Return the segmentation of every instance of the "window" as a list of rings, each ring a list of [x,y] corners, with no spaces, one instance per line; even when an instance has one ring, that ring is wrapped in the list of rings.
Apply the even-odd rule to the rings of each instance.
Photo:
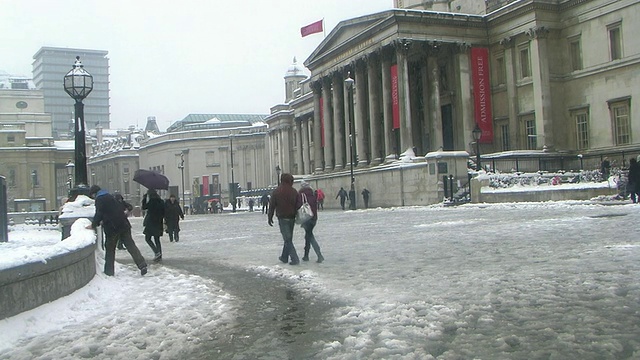
[[[10,168],[8,177],[7,182],[8,187],[15,187],[16,185],[16,169],[14,168]]]
[[[585,108],[585,110],[580,110],[573,113],[573,117],[575,122],[576,128],[576,145],[578,150],[584,150],[589,148],[589,135],[588,116],[588,112]]]
[[[582,70],[583,66],[582,61],[581,46],[580,37],[571,39],[569,44],[570,60],[571,70],[573,71]]]
[[[520,55],[519,59],[520,63],[520,79],[524,78],[531,77],[531,71],[530,62],[529,51],[528,47],[524,48],[525,47],[521,48],[520,49]]]
[[[219,167],[220,165],[216,160],[215,151],[206,151],[205,154],[206,166],[209,167]],[[179,163],[181,161],[179,157],[178,160]]]
[[[14,143],[15,141],[15,135],[8,135],[7,138],[7,142],[10,143]]]
[[[501,150],[504,151],[509,151],[510,149],[509,134],[509,126],[508,124],[504,124],[499,126],[500,132]]]
[[[502,85],[506,83],[506,73],[505,62],[504,57],[500,57],[496,59],[496,67],[495,80],[497,85]]]
[[[537,137],[538,137],[536,129],[535,118],[531,115],[523,118],[524,133],[526,137],[525,141],[527,150],[533,150],[537,149]]]
[[[621,23],[618,23],[608,26],[609,37],[610,53],[610,57],[612,61],[622,58],[622,50],[621,27]]]
[[[611,102],[609,104],[613,128],[615,145],[623,145],[631,143],[631,132],[629,112],[630,99],[627,100]]]

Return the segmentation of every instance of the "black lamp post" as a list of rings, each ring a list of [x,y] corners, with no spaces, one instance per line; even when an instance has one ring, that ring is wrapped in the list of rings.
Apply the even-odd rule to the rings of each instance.
[[[275,169],[277,176],[277,183],[279,187],[280,184],[280,179],[281,169],[279,165],[276,165]]]
[[[476,171],[479,171],[481,168],[481,161],[480,150],[479,139],[480,141],[482,135],[482,131],[479,126],[477,122],[472,132],[472,135],[475,142],[476,151]]]
[[[180,163],[178,166],[181,172],[182,190],[182,207],[184,210],[185,202],[185,190],[184,171],[184,151],[180,156]]]
[[[35,190],[37,182],[37,172],[36,170],[32,170],[31,174],[32,186],[32,199],[35,199]]]
[[[350,163],[350,184],[349,199],[350,203],[349,207],[352,211],[356,209],[356,199],[354,169],[354,141],[353,137],[355,133],[354,124],[354,118],[353,107],[354,97],[353,93],[354,81],[350,76],[350,71],[345,82],[348,93],[348,109],[349,141]]]
[[[87,97],[93,89],[93,76],[84,69],[79,56],[77,56],[73,68],[64,77],[64,89],[75,101],[75,115],[74,128],[75,150],[74,154],[76,194],[82,193],[84,194],[88,193],[87,164],[85,136],[84,107],[82,100]]]
[[[232,134],[229,136],[230,140],[230,146],[231,168],[231,177],[232,183],[230,189],[230,199],[232,206],[232,212],[236,213],[236,205],[237,207],[236,196],[237,187],[236,185],[234,175],[234,168],[233,147],[233,139],[234,135]]]
[[[67,182],[69,192],[71,192],[71,190],[73,186],[73,176],[75,164],[70,160],[69,159],[66,165],[67,173],[68,177]]]

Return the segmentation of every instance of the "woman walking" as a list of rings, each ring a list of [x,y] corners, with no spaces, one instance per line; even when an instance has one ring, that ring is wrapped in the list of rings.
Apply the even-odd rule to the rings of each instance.
[[[165,203],[165,221],[167,228],[167,232],[169,236],[170,242],[178,242],[180,229],[179,224],[180,219],[184,219],[184,214],[182,209],[179,203],[176,199],[175,195],[171,194],[169,198]]]
[[[164,203],[156,191],[157,190],[149,189],[143,197],[142,204],[142,209],[147,211],[143,223],[144,228],[145,240],[149,245],[155,254],[154,261],[161,261],[162,257],[162,252],[160,240],[163,230],[163,222],[165,210]],[[153,236],[154,241],[151,240]]]
[[[305,230],[305,241],[303,261],[309,261],[309,251],[312,246],[317,256],[317,262],[321,263],[325,260],[313,233],[313,230],[317,222],[317,218],[318,204],[316,196],[313,190],[307,182],[303,181],[300,188],[296,202],[296,209],[299,209],[302,205],[304,201],[302,196],[304,195],[311,208],[314,216],[300,226]]]

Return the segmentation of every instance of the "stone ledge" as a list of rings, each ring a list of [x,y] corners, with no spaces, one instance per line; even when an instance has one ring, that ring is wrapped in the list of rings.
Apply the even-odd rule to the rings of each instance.
[[[7,318],[70,294],[88,283],[96,274],[95,255],[96,243],[84,248],[62,255],[47,259],[47,263],[30,263],[0,271],[0,319]]]

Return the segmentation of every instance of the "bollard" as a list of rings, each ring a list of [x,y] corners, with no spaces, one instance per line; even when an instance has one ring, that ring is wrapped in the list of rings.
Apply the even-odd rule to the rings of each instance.
[[[449,180],[450,194],[450,198],[453,203],[454,200],[454,196],[453,181],[454,177],[453,175],[449,175]]]
[[[8,214],[7,201],[7,193],[6,178],[1,176],[0,177],[0,242],[8,242],[8,219],[7,212]]]

